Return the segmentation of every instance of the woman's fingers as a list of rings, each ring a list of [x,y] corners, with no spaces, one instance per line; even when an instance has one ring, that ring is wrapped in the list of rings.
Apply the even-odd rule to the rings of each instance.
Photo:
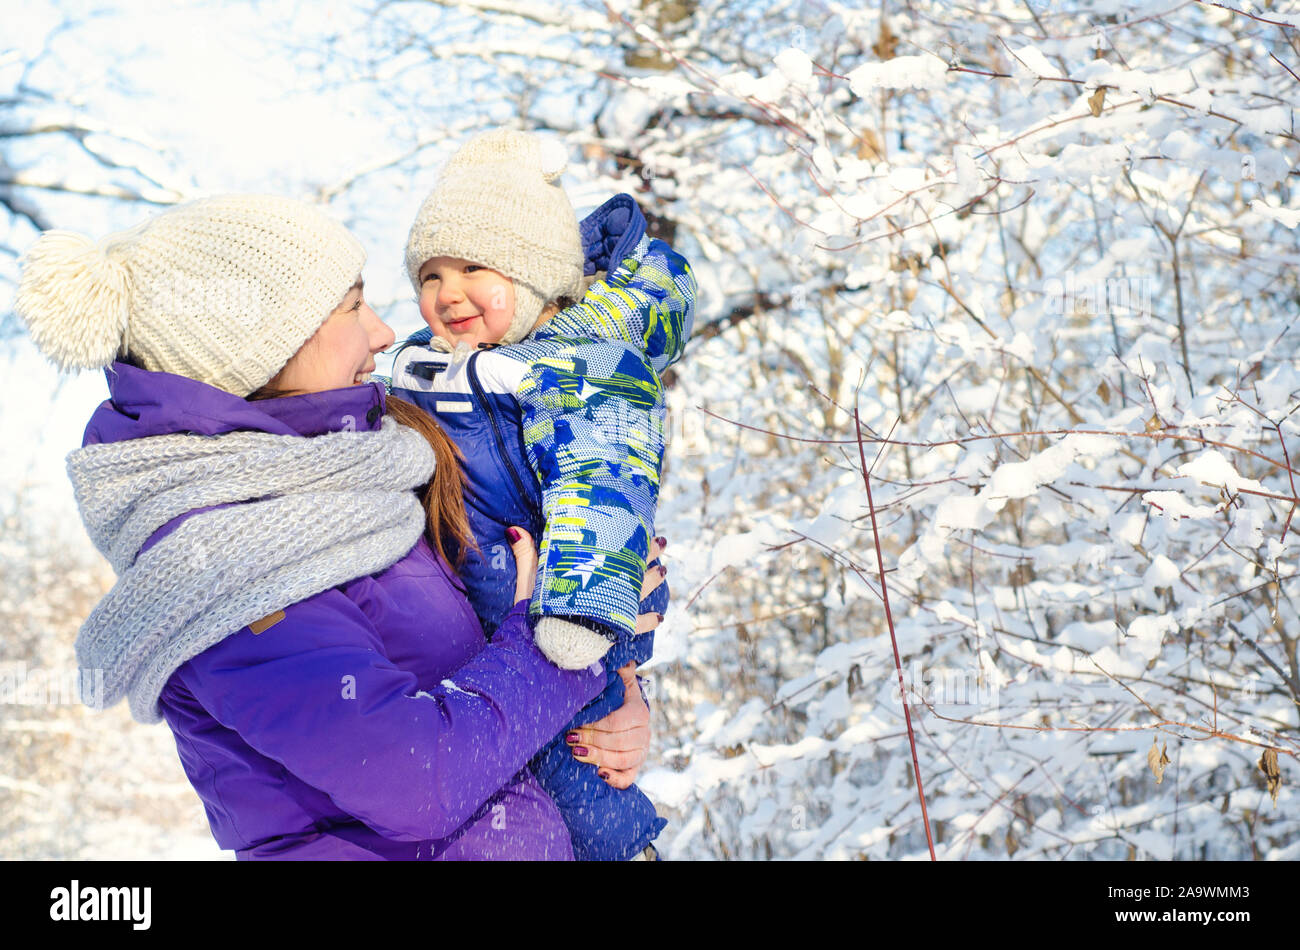
[[[509,527],[506,532],[517,566],[514,603],[531,599],[536,579],[536,575],[539,561],[537,548],[528,532],[518,527]]]
[[[643,599],[663,582],[667,572],[666,566],[661,565],[649,566],[660,557],[667,543],[665,538],[657,537],[651,540],[646,559],[647,567],[644,577],[640,597]]]
[[[651,592],[663,583],[668,569],[663,565],[656,565],[646,569],[640,594],[640,598],[643,599]]]
[[[579,755],[575,747],[575,757],[580,761],[595,765],[599,771],[630,771],[634,774],[644,762],[647,756],[647,752],[644,748],[622,751],[614,751],[592,747],[588,747],[586,755]]]
[[[656,629],[660,623],[662,623],[664,618],[662,614],[656,613],[648,613],[638,615],[637,622],[635,629],[635,634],[641,634],[648,633]]]
[[[629,752],[639,750],[644,752],[649,740],[649,723],[642,725],[632,725],[622,731],[598,731],[585,727],[572,729],[566,736],[566,742],[576,748],[585,748],[602,752]]]
[[[566,741],[571,747],[621,752],[648,748],[650,733],[648,709],[642,700],[630,709],[626,706],[599,721],[600,729],[595,724],[571,729],[566,735]]]
[[[625,694],[624,704],[597,722],[570,731],[566,738],[576,759],[596,766],[601,778],[615,788],[626,788],[635,781],[636,774],[648,755],[650,738],[649,712],[635,675],[636,663],[629,663],[618,670],[624,684]]]
[[[602,769],[599,776],[608,784],[612,787],[619,789],[626,789],[635,783],[636,770],[632,770],[620,771],[608,769]]]

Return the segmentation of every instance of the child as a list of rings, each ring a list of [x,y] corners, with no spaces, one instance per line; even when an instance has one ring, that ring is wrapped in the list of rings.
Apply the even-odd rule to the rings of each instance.
[[[476,137],[450,160],[411,228],[405,259],[428,329],[411,337],[396,354],[391,390],[434,415],[466,456],[467,509],[479,549],[462,551],[461,577],[488,636],[510,609],[514,567],[505,533],[510,524],[526,525],[541,539],[539,572],[531,607],[538,646],[560,667],[578,669],[603,660],[608,679],[607,691],[577,716],[570,728],[597,720],[624,702],[619,666],[649,659],[650,636],[634,636],[664,454],[662,371],[679,357],[693,325],[696,284],[687,263],[662,242],[647,239],[644,218],[630,196],[614,197],[580,225],[558,181],[563,162],[545,163],[536,137],[503,129]],[[614,789],[572,756],[561,734],[530,765],[566,820],[578,859],[623,860],[642,853],[665,824],[638,788]],[[608,269],[578,305],[586,277]]]

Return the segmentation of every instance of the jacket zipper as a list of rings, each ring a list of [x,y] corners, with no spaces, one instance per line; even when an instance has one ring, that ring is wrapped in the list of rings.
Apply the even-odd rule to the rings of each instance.
[[[505,447],[504,440],[495,414],[490,403],[480,385],[476,369],[476,361],[481,351],[476,351],[470,358],[467,368],[471,387],[488,416],[500,456],[511,477],[519,498],[526,508],[532,507],[527,503],[528,497],[521,480]]]

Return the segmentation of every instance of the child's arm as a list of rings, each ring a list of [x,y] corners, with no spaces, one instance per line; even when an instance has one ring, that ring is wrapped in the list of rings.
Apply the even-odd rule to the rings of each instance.
[[[599,660],[612,640],[632,633],[650,533],[653,529],[664,443],[664,405],[659,373],[679,357],[694,323],[696,282],[687,262],[662,241],[646,239],[642,225],[625,232],[612,253],[634,247],[604,281],[595,282],[582,302],[559,313],[527,340],[510,348],[516,357],[530,361],[531,369],[516,393],[522,407],[528,459],[543,489],[542,567],[531,610],[544,616],[537,629],[539,646],[568,669]],[[631,198],[621,196],[640,218]]]
[[[662,383],[647,359],[625,343],[551,338],[548,354],[535,357],[516,394],[521,404],[526,454],[542,489],[543,536],[540,553],[541,562],[531,610],[544,619],[538,625],[538,644],[549,656],[566,655],[561,665],[572,669],[598,660],[613,640],[634,635],[646,558],[653,528],[665,439]]]
[[[603,263],[610,272],[604,280],[594,282],[581,302],[561,311],[532,334],[535,339],[557,337],[619,341],[633,346],[645,354],[654,370],[660,373],[680,357],[694,326],[697,285],[688,263],[665,243],[644,235],[644,219],[631,197],[620,194],[582,222],[589,270],[593,274]]]

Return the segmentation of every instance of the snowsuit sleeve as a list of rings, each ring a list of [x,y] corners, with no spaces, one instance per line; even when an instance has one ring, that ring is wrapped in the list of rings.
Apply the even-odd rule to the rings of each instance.
[[[397,668],[384,654],[378,634],[360,608],[340,592],[332,591],[285,608],[285,619],[256,636],[246,627],[187,663],[176,674],[217,721],[238,733],[248,745],[330,796],[340,808],[397,841],[439,839],[451,835],[518,772],[538,750],[605,684],[605,675],[557,670],[534,646],[522,603],[506,618],[491,643],[430,692],[419,692],[414,674]]]
[[[628,257],[619,262],[604,280],[595,281],[580,302],[561,311],[533,334],[533,339],[544,340],[551,337],[575,340],[605,340],[627,344],[643,354],[655,372],[661,372],[680,358],[694,325],[697,284],[689,264],[662,241],[643,235]]]
[[[595,282],[582,302],[559,313],[519,347],[528,352],[530,366],[516,394],[521,406],[526,454],[542,488],[544,529],[540,550],[541,563],[531,608],[534,615],[559,617],[583,623],[614,641],[634,634],[646,557],[654,525],[665,440],[665,408],[660,373],[680,356],[694,321],[695,280],[686,262],[663,242],[641,237],[632,253],[604,281]]]

